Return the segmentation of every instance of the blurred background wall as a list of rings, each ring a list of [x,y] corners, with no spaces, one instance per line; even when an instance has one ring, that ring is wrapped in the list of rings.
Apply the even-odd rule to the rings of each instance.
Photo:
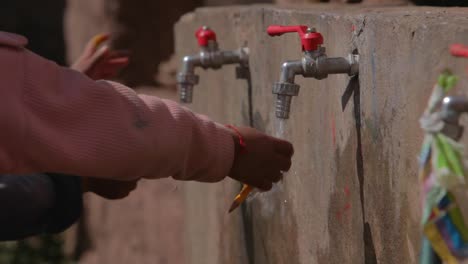
[[[123,48],[130,49],[132,53],[132,59],[130,65],[123,73],[121,77],[125,83],[132,86],[149,85],[155,85],[159,86],[170,85],[171,66],[174,67],[170,60],[174,50],[174,41],[173,26],[180,16],[200,6],[211,6],[232,5],[254,3],[268,3],[272,0],[184,0],[163,1],[143,0],[136,1],[131,0],[69,0],[65,22],[66,28],[66,35],[69,59],[73,61],[78,55],[81,48],[92,35],[100,31],[112,32],[114,36],[113,44],[117,48]],[[160,64],[167,61],[167,64]]]
[[[132,51],[131,63],[118,79],[142,92],[169,98],[175,98],[174,76],[177,64],[172,55],[174,51],[174,39],[173,26],[180,16],[202,6],[234,5],[272,2],[283,5],[322,2],[349,3],[362,2],[358,0],[332,0],[328,1],[308,0],[174,0],[170,1],[142,0],[17,0],[0,2],[0,30],[19,33],[28,37],[30,42],[28,48],[62,65],[66,65],[78,57],[86,42],[94,35],[103,32],[111,32],[113,36],[112,45]],[[111,202],[92,196],[86,197],[86,209],[81,222],[67,234],[67,252],[84,263],[183,263],[185,249],[184,238],[184,198],[181,191],[182,183],[174,182],[170,178],[158,181],[142,181],[137,189],[129,198],[122,201]],[[442,6],[447,5],[467,5],[466,1],[414,0],[413,3]],[[409,0],[362,0],[363,4],[380,5],[411,4]],[[194,42],[186,45],[194,45],[195,39],[191,37],[187,39]]]
[[[344,3],[355,3],[362,2],[368,4],[391,5],[413,3],[424,5],[448,6],[457,5],[468,5],[468,1],[458,0],[310,0],[175,0],[171,1],[133,0],[46,0],[39,1],[28,0],[0,1],[0,30],[20,33],[28,37],[30,41],[29,48],[38,53],[63,65],[75,59],[88,39],[98,32],[112,32],[114,37],[113,43],[115,47],[130,49],[132,53],[132,60],[129,66],[120,77],[125,83],[132,86],[149,85],[153,86],[170,84],[171,67],[175,67],[170,62],[174,44],[173,25],[181,15],[201,6],[239,5],[257,3],[302,4],[321,2]],[[168,64],[159,64],[169,60]],[[65,12],[65,23],[62,23]]]

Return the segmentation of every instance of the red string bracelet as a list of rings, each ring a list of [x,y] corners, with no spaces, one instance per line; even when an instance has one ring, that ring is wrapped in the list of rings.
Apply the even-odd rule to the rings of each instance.
[[[240,153],[242,154],[246,152],[246,148],[247,146],[243,136],[242,135],[236,127],[232,125],[226,125],[226,126],[235,132],[238,138],[239,142],[240,149]]]

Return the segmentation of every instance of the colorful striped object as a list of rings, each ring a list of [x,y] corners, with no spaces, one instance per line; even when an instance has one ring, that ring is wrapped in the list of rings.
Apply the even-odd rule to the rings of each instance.
[[[445,263],[455,264],[468,257],[468,230],[452,190],[465,184],[465,168],[463,158],[462,148],[457,141],[445,135],[441,131],[444,126],[440,113],[440,106],[443,99],[450,90],[456,85],[458,78],[447,71],[440,76],[429,101],[428,106],[420,122],[426,134],[420,155],[420,163],[419,178],[422,186],[423,210],[422,222],[423,234],[423,248],[421,254],[421,264]],[[430,257],[434,252],[437,258]]]

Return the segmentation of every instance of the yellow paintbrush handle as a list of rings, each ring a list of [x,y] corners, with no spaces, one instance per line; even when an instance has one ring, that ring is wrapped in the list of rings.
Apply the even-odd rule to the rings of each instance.
[[[244,184],[242,189],[239,193],[235,198],[229,210],[229,212],[231,212],[241,205],[247,198],[250,193],[253,189],[254,188],[246,184]]]

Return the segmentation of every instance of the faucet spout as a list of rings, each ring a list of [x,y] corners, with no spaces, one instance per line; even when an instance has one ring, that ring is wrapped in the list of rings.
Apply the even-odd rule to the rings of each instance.
[[[444,119],[450,117],[450,113],[455,114],[459,114],[468,112],[468,100],[466,97],[462,96],[448,96],[443,99],[442,106],[442,112],[445,113]]]
[[[463,127],[459,123],[460,115],[463,113],[468,113],[468,99],[463,96],[448,96],[443,99],[442,104],[441,116],[445,124],[443,128],[442,132],[453,139],[458,140],[462,135],[463,131]]]
[[[194,55],[186,56],[183,59],[181,71],[177,74],[177,81],[181,103],[191,103],[193,98],[193,88],[199,81],[199,76],[195,74],[195,70],[198,66],[204,69],[218,69],[227,64],[240,64],[236,69],[236,77],[240,79],[246,79],[250,76],[248,68],[249,52],[248,48],[244,47],[231,51],[223,51],[219,49],[216,34],[208,26],[203,26],[195,33],[200,48],[200,52]]]
[[[295,76],[298,75],[303,75],[304,73],[303,65],[301,60],[297,60],[295,61],[287,61],[282,64],[281,69],[280,82],[283,83],[290,83],[294,84],[295,82]]]
[[[290,111],[292,96],[297,96],[299,92],[300,86],[295,83],[295,75],[304,75],[304,70],[302,60],[298,60],[294,61],[287,61],[282,64],[281,69],[280,81],[273,84],[273,94],[277,94],[276,103],[276,117],[284,119],[288,119]]]
[[[301,60],[283,62],[281,69],[280,81],[273,84],[273,93],[277,95],[276,106],[276,117],[285,119],[289,118],[289,115],[292,96],[297,96],[299,91],[299,85],[295,84],[295,75],[301,75],[307,78],[314,78],[320,80],[328,77],[329,74],[347,74],[350,76],[356,75],[359,70],[359,54],[350,54],[348,58],[328,58],[326,54],[326,49],[322,45],[324,41],[323,36],[313,28],[304,25],[290,26],[272,25],[268,27],[267,31],[270,36],[277,36],[291,32],[297,32],[301,39],[301,45],[304,55]]]
[[[200,66],[201,64],[201,57],[198,55],[200,54],[197,54],[193,55],[185,56],[183,59],[181,72],[190,73],[194,73],[195,67]]]
[[[463,113],[467,113],[468,111],[468,100],[466,97],[462,96],[448,96],[443,99],[442,104],[442,118],[445,122],[452,123],[458,123],[460,115]]]
[[[182,69],[177,76],[177,82],[179,91],[180,101],[184,103],[191,103],[193,98],[193,89],[194,85],[198,84],[199,80],[199,76],[195,74],[195,67],[202,65],[201,64],[201,57],[198,55],[193,55],[189,56],[186,56],[183,58]]]
[[[320,80],[328,77],[329,74],[347,74],[350,76],[356,75],[359,69],[358,64],[358,55],[350,54],[348,58],[339,57],[335,58],[328,58],[325,53],[323,48],[316,51],[306,53],[302,60],[289,61],[282,63],[281,70],[280,81],[273,84],[273,93],[277,95],[276,106],[276,116],[279,118],[285,119],[289,118],[292,96],[298,96],[300,86],[295,83],[295,76],[300,75]]]

